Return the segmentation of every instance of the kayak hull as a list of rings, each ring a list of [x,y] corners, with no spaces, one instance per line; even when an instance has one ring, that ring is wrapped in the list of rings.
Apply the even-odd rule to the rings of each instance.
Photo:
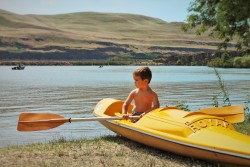
[[[200,147],[190,145],[186,145],[182,143],[179,143],[175,141],[168,140],[163,138],[159,138],[158,136],[153,136],[150,134],[145,134],[144,132],[140,132],[133,130],[135,129],[130,129],[126,127],[123,127],[114,123],[111,121],[101,121],[102,124],[109,129],[118,134],[124,137],[137,142],[143,144],[162,150],[186,156],[199,158],[201,159],[218,162],[233,164],[244,165],[249,165],[250,161],[248,158],[244,158],[231,155],[228,155],[222,152],[220,154],[219,152],[212,149],[208,149]]]
[[[129,139],[152,147],[166,151],[186,156],[194,157],[211,161],[233,164],[242,165],[249,165],[250,163],[250,143],[250,137],[239,133],[238,132],[234,133],[235,131],[232,125],[227,125],[228,129],[219,127],[212,127],[220,131],[225,129],[227,133],[230,132],[234,137],[233,139],[229,138],[228,141],[230,142],[234,140],[235,136],[239,138],[238,143],[241,142],[242,146],[235,148],[237,149],[241,149],[241,151],[235,151],[229,150],[226,148],[219,149],[215,142],[215,145],[204,143],[195,142],[190,140],[196,140],[200,139],[199,136],[203,133],[198,132],[194,133],[192,128],[188,127],[188,125],[185,125],[186,121],[183,121],[183,125],[180,125],[173,120],[166,126],[171,126],[170,124],[174,124],[176,129],[185,127],[187,129],[181,130],[179,132],[172,130],[165,130],[163,134],[160,128],[165,128],[161,125],[160,118],[156,118],[157,111],[161,111],[163,109],[158,109],[160,110],[153,111],[142,118],[142,119],[135,123],[130,123],[132,122],[128,120],[102,121],[99,122],[109,129],[116,133]],[[122,103],[124,102],[113,99],[104,99],[97,104],[94,110],[94,114],[99,117],[108,116],[114,116],[117,112],[121,111]],[[178,109],[173,109],[176,115],[179,111],[179,115],[183,116],[185,112]],[[156,124],[150,120],[152,118],[158,121]],[[220,138],[224,143],[227,139]],[[159,122],[160,126],[156,128],[153,126],[157,126],[158,122]],[[166,123],[167,117],[165,117],[163,122]],[[207,131],[203,130],[204,134]],[[145,127],[149,126],[151,129]],[[217,133],[212,132],[213,135]],[[205,135],[204,138],[208,138]],[[131,105],[129,111],[132,107]],[[209,131],[206,133],[210,133]]]

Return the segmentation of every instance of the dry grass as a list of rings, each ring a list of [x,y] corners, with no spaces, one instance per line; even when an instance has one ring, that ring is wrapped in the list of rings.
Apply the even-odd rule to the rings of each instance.
[[[136,166],[151,167],[161,167],[165,166],[186,167],[216,166],[218,164],[215,164],[199,160],[181,156],[166,152],[164,152],[136,143],[118,136],[107,136],[96,139],[90,140],[64,141],[64,139],[46,144],[36,144],[25,146],[19,146],[3,148],[0,148],[0,158],[1,166],[5,167],[14,166],[61,166],[59,167],[74,166],[111,166],[136,167]]]
[[[208,56],[213,52],[215,52],[220,41],[210,37],[207,33],[201,36],[194,35],[195,29],[185,33],[181,29],[182,23],[171,23],[155,18],[139,15],[131,14],[105,13],[85,12],[64,14],[52,15],[19,15],[5,11],[0,9],[0,46],[1,60],[18,60],[19,58],[23,60],[44,60],[49,58],[49,60],[79,60],[96,59],[109,60],[115,58],[117,59],[129,57],[130,61],[121,63],[116,61],[115,64],[124,64],[128,65],[133,64],[144,64],[143,62],[135,63],[138,59],[146,62],[149,66],[154,59],[154,65],[168,64],[177,65],[205,65],[204,59],[209,62]],[[193,56],[204,52],[208,52],[207,58],[199,58],[194,60],[189,58],[185,59],[186,55]],[[176,55],[180,56],[176,62],[171,59]],[[232,51],[235,47],[229,47],[228,50]]]
[[[202,48],[211,48],[216,49],[216,46],[213,46],[206,42],[219,42],[214,39],[210,38],[206,35],[199,37],[196,36],[193,31],[186,33],[180,30],[182,23],[169,23],[165,21],[140,15],[108,13],[100,13],[88,12],[53,15],[18,15],[1,10],[0,11],[0,29],[1,27],[0,37],[2,41],[11,42],[10,39],[16,41],[36,47],[40,45],[51,45],[56,46],[61,45],[68,46],[83,47],[86,49],[91,49],[96,47],[90,45],[97,41],[108,42],[119,44],[124,44],[133,45],[137,47],[158,46],[180,46],[192,48],[193,47]],[[34,38],[43,38],[45,41],[35,41]],[[22,40],[22,38],[26,38],[29,40]]]

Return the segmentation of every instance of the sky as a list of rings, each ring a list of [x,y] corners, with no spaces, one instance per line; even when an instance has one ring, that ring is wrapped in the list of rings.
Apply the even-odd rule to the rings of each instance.
[[[168,22],[181,22],[185,21],[188,14],[187,9],[189,5],[192,0],[0,0],[0,9],[6,10],[18,14],[47,14],[45,15],[81,12],[93,12],[116,13],[123,13],[138,14],[147,16],[161,19]]]

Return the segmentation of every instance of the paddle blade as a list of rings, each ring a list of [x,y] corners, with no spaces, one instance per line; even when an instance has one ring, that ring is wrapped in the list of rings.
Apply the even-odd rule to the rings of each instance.
[[[21,113],[19,117],[17,128],[18,131],[35,131],[51,129],[59,126],[65,123],[65,122],[69,122],[69,119],[64,117],[57,114],[45,113]]]
[[[214,116],[223,117],[227,120],[232,123],[236,123],[243,122],[244,120],[244,107],[242,106],[225,106],[227,107],[223,107],[207,108],[203,109],[193,112],[191,112],[184,116],[185,117],[187,117],[193,115],[203,114],[210,115]]]
[[[196,111],[197,112],[201,112],[214,115],[218,115],[231,114],[240,114],[244,113],[244,107],[240,105],[236,106],[229,106],[221,107],[207,108]]]

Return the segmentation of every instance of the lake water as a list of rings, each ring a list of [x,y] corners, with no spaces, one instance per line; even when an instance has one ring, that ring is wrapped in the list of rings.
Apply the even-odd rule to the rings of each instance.
[[[84,122],[66,123],[54,129],[44,131],[30,132],[20,132],[16,130],[19,114],[22,112],[35,112],[40,113],[49,112],[59,114],[63,116],[76,118],[81,117],[92,117],[93,109],[98,101],[104,98],[114,98],[124,100],[132,89],[134,89],[134,85],[132,77],[132,73],[136,66],[104,66],[102,69],[97,66],[28,66],[23,70],[11,70],[11,66],[0,66],[0,147],[12,145],[20,145],[41,142],[48,142],[62,137],[68,139],[91,138],[113,133],[97,122]],[[168,105],[176,105],[179,100],[183,100],[189,107],[193,111],[206,107],[212,107],[212,96],[216,95],[220,90],[217,83],[217,78],[213,68],[204,67],[168,66],[152,66],[151,68],[153,75],[150,85],[158,94],[161,107]],[[230,99],[232,104],[243,104],[250,92],[250,69],[218,69],[225,82],[230,94]]]

